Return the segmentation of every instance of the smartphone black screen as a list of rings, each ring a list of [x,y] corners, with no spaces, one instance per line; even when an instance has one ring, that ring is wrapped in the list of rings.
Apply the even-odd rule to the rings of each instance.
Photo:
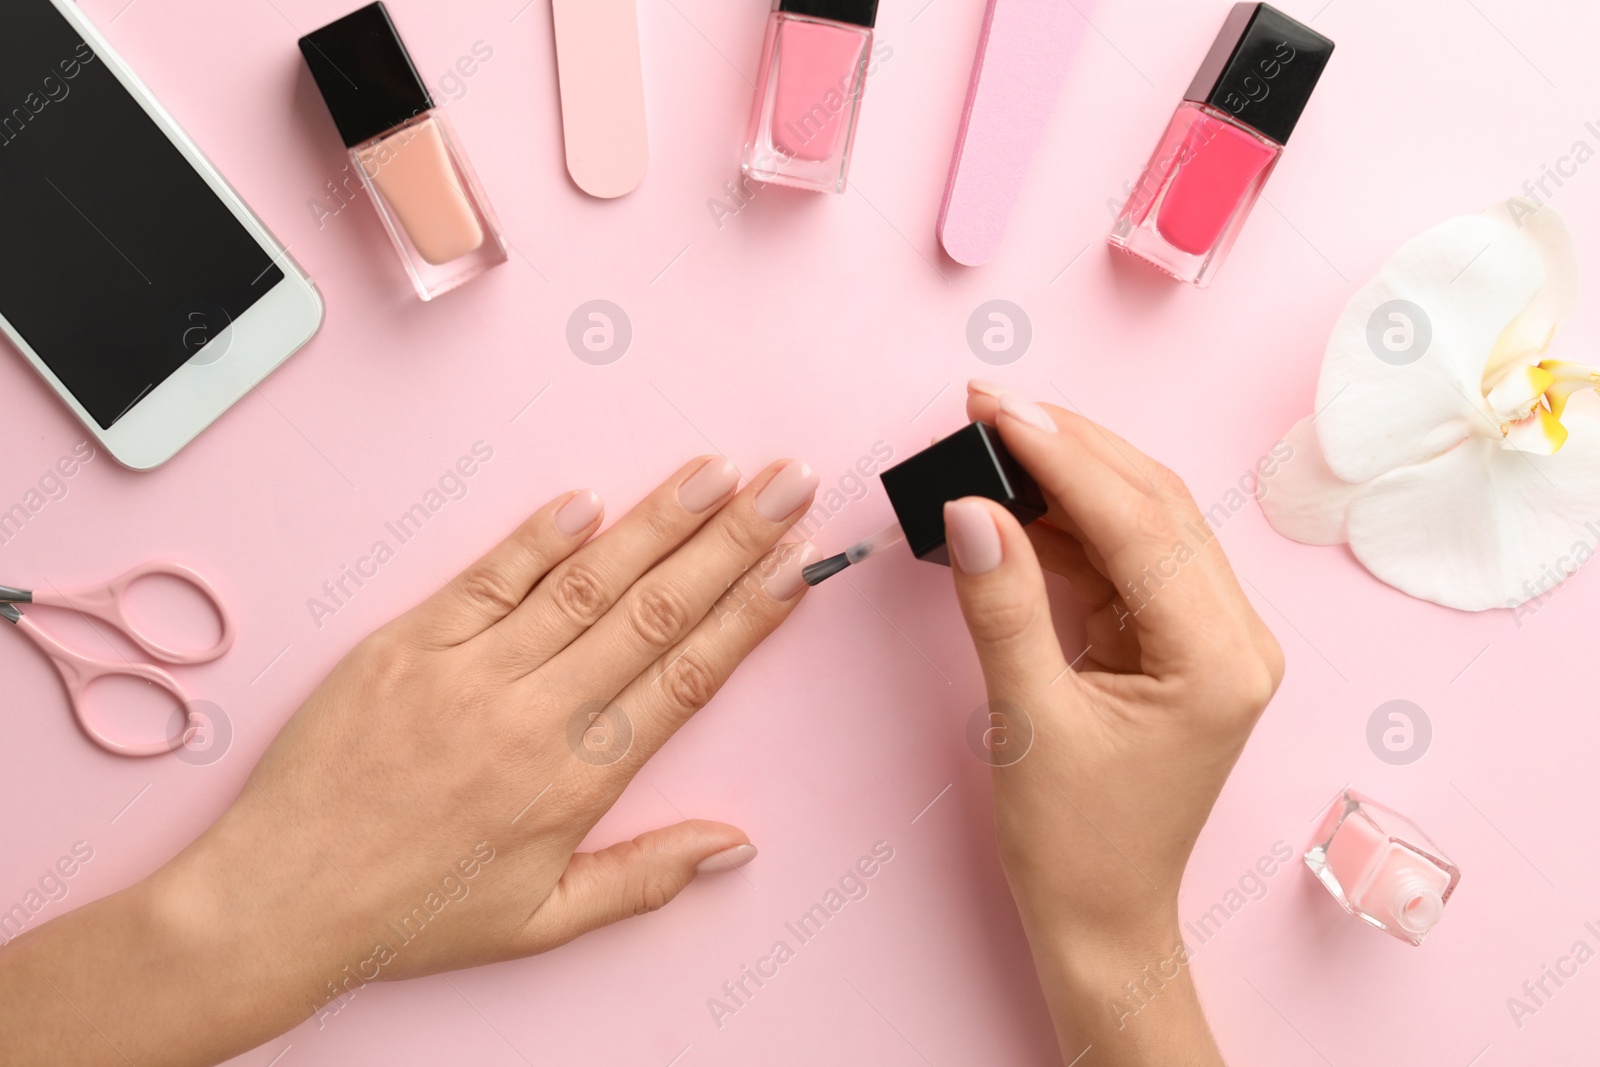
[[[285,278],[283,273],[68,21],[46,0],[5,0],[0,7],[0,312],[103,428],[109,427]]]

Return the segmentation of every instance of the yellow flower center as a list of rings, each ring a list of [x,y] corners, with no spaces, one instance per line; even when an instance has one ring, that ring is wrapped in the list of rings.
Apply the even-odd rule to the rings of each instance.
[[[1567,442],[1568,432],[1561,420],[1571,396],[1582,390],[1600,388],[1600,371],[1583,364],[1558,360],[1544,360],[1535,365],[1512,366],[1486,393],[1486,400],[1500,421],[1498,428],[1505,446],[1516,450],[1552,456]]]

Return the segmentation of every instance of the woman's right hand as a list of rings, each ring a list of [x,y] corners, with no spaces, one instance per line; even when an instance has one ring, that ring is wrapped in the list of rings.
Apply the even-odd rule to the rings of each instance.
[[[999,730],[1018,748],[1031,733],[1031,747],[1014,763],[994,748],[997,829],[1002,859],[1027,932],[1067,1061],[1091,1047],[1078,1066],[1220,1063],[1190,982],[1177,914],[1178,886],[1195,841],[1250,732],[1282,679],[1283,652],[1242,591],[1218,543],[1180,478],[1109,431],[1068,410],[1038,405],[1001,386],[975,381],[969,386],[968,415],[997,426],[1009,450],[1042,486],[1050,508],[1044,519],[1026,530],[1000,505],[976,497],[946,505],[946,523],[957,592],[983,668],[990,704],[992,738]],[[1063,576],[1088,608],[1087,650],[1061,648],[1046,596],[1044,570]]]

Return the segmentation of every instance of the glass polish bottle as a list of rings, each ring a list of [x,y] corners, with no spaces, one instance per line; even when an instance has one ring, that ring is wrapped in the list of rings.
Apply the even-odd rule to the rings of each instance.
[[[458,287],[508,259],[500,227],[444,112],[436,107],[386,9],[380,0],[303,37],[299,45],[363,182],[419,295],[426,301]]]
[[[1234,8],[1174,115],[1112,231],[1109,243],[1150,263],[1174,277],[1200,287],[1208,286],[1221,266],[1277,164],[1335,47],[1332,41],[1265,3],[1238,3]]]

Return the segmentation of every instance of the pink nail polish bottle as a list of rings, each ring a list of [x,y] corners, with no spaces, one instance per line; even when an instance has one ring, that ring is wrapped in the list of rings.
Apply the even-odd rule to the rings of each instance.
[[[1442,917],[1444,908],[1460,879],[1460,870],[1411,820],[1361,795],[1346,789],[1332,804],[1317,833],[1315,842],[1304,856],[1306,864],[1346,911],[1412,945],[1418,945]]]
[[[1205,288],[1221,266],[1282,153],[1335,47],[1332,41],[1265,3],[1236,3],[1108,238],[1112,245],[1141,258],[1181,280]]]
[[[818,191],[844,192],[872,45],[878,0],[780,0],[769,18],[742,164],[743,171],[756,180]]]
[[[436,108],[381,0],[301,38],[300,48],[350,153],[352,169],[357,170],[421,298],[427,301],[461,285],[508,259],[499,225],[443,112]]]

